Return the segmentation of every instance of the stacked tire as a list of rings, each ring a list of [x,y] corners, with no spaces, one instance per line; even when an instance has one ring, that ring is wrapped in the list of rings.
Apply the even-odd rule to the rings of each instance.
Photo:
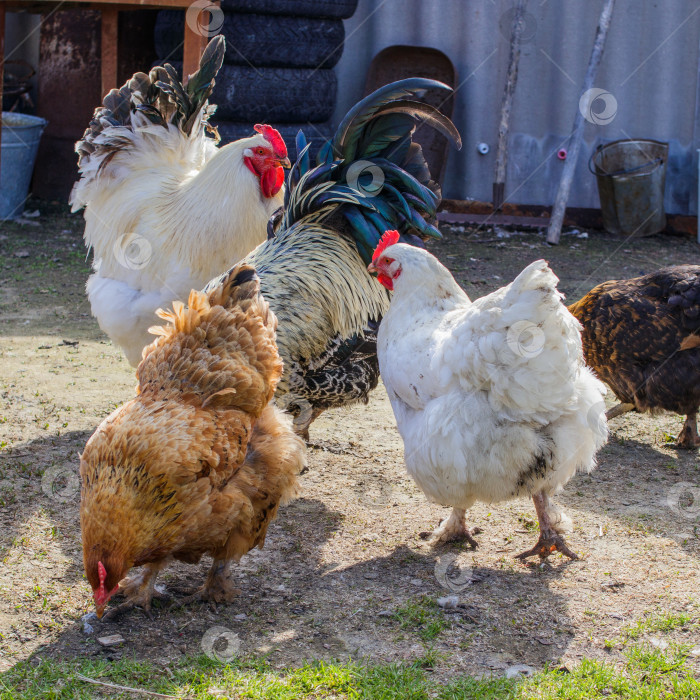
[[[221,0],[224,20],[220,33],[225,36],[227,47],[224,63],[217,77],[215,90],[211,99],[219,107],[212,121],[218,128],[224,143],[254,134],[252,127],[256,122],[269,123],[279,130],[286,142],[292,159],[296,156],[294,142],[297,131],[301,128],[312,143],[312,153],[333,133],[330,122],[335,107],[337,92],[337,80],[333,69],[342,54],[344,35],[343,19],[350,17],[356,9],[358,0]],[[182,60],[182,40],[185,18],[184,12],[167,10],[159,12],[155,32],[155,43],[160,62],[167,61],[175,65]]]

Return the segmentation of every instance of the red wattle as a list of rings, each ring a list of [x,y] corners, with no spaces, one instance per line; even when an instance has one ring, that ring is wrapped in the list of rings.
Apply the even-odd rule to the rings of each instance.
[[[275,196],[280,190],[284,182],[284,170],[281,166],[269,167],[264,171],[260,179],[262,192],[264,197],[269,198]]]
[[[379,273],[377,276],[377,281],[390,291],[393,291],[393,279],[384,273]]]
[[[258,174],[254,166],[251,158],[247,156],[243,158],[243,159],[246,166],[257,178]]]

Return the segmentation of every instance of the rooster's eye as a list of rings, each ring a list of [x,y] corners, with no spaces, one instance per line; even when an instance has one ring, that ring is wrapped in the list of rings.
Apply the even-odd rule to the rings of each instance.
[[[257,150],[258,155],[264,155],[265,152],[264,149],[260,148]]]

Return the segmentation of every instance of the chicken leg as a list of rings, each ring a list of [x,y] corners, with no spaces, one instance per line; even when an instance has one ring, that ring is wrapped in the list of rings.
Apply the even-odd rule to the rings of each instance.
[[[438,542],[447,542],[460,541],[464,540],[474,549],[478,548],[478,543],[473,536],[481,532],[480,528],[469,529],[466,524],[466,509],[453,508],[452,512],[448,518],[432,533],[421,533],[421,537],[426,538],[432,536],[436,537]]]
[[[692,449],[700,447],[700,437],[698,433],[697,422],[697,412],[687,415],[686,420],[676,442],[676,447],[683,449]]]
[[[230,560],[219,559],[215,559],[212,564],[204,584],[192,594],[181,600],[177,604],[178,608],[195,601],[208,601],[214,603],[230,603],[241,593],[240,589],[235,588],[229,575],[229,571]]]
[[[635,410],[636,407],[634,403],[629,403],[621,402],[607,411],[606,414],[606,418],[608,421],[618,416],[630,411]]]
[[[531,556],[538,555],[544,560],[554,551],[558,551],[573,560],[580,558],[575,553],[568,548],[563,536],[558,533],[555,528],[549,511],[551,510],[549,499],[546,493],[540,492],[532,496],[538,518],[540,530],[540,536],[536,545],[531,549],[516,556],[516,558],[523,560]]]
[[[155,583],[158,573],[166,564],[162,562],[157,564],[149,564],[144,566],[142,571],[135,575],[124,579],[119,584],[119,593],[125,597],[126,601],[111,609],[102,617],[102,621],[109,621],[138,606],[142,608],[144,613],[149,619],[153,619],[151,609],[152,599],[168,600],[169,596],[156,590]]]

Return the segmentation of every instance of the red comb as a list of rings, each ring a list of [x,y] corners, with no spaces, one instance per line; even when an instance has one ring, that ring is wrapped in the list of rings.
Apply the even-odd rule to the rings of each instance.
[[[262,134],[265,139],[270,143],[275,153],[278,157],[285,158],[287,157],[287,147],[282,137],[278,131],[269,125],[265,124],[256,124],[254,127],[255,131]]]
[[[376,261],[379,257],[387,247],[397,244],[399,241],[400,235],[397,230],[387,230],[382,237],[377,245],[372,257],[372,261]]]

